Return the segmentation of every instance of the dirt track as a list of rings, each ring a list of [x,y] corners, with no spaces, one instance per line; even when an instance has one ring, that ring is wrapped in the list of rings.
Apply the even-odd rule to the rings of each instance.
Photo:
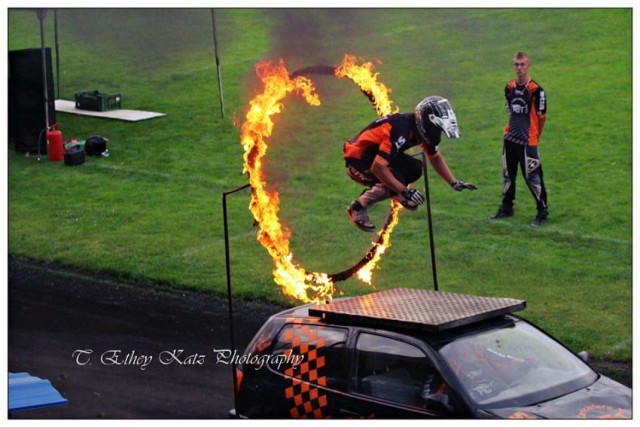
[[[225,418],[233,404],[231,367],[216,362],[213,349],[229,349],[227,299],[196,292],[161,290],[142,284],[127,284],[107,276],[99,276],[56,266],[9,257],[9,307],[8,352],[9,372],[24,372],[49,380],[70,403],[63,406],[13,413],[10,418],[70,419],[121,418],[132,419]],[[243,349],[267,317],[283,308],[274,305],[238,300],[234,300],[236,346]],[[593,367],[631,387],[631,366],[619,363],[595,362]],[[85,353],[73,353],[91,350],[91,362],[85,364]],[[113,350],[121,350],[116,359]]]
[[[212,349],[229,349],[227,299],[196,292],[160,291],[144,285],[123,284],[109,277],[90,275],[68,269],[20,259],[9,258],[9,309],[8,352],[9,372],[27,372],[31,375],[50,380],[54,386],[70,402],[63,406],[13,413],[9,418],[227,418],[228,410],[233,407],[231,367],[217,363]],[[234,305],[238,319],[235,323],[236,346],[243,349],[268,316],[283,308],[267,304],[235,300]],[[92,350],[91,362],[84,365],[84,354],[73,353],[77,350]],[[143,356],[153,356],[146,368],[133,362],[144,363]],[[117,359],[111,350],[122,350]]]

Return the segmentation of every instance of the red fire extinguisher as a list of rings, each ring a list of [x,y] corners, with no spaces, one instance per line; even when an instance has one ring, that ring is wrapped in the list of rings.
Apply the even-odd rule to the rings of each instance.
[[[52,126],[47,133],[48,151],[48,156],[49,160],[55,162],[63,160],[64,156],[63,147],[63,140],[61,131],[57,129],[57,124]]]

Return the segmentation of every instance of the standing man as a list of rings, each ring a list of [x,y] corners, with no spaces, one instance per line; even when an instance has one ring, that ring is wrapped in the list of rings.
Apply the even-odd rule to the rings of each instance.
[[[355,137],[344,144],[344,157],[348,176],[357,183],[368,188],[347,207],[347,215],[355,226],[363,231],[371,232],[375,230],[375,226],[368,217],[368,209],[376,203],[391,197],[400,202],[402,206],[410,210],[416,210],[425,200],[421,192],[408,186],[419,179],[422,174],[422,162],[404,153],[407,149],[421,144],[431,164],[440,177],[456,191],[461,191],[465,189],[476,190],[475,185],[456,180],[438,149],[442,131],[450,138],[460,137],[455,114],[448,100],[438,96],[429,96],[418,104],[414,113],[403,113],[387,115],[376,120],[370,124]]]
[[[514,216],[513,206],[516,192],[516,178],[519,165],[526,183],[536,202],[537,214],[531,225],[537,227],[544,225],[548,217],[547,194],[543,179],[542,167],[538,151],[538,143],[543,130],[546,119],[547,107],[547,100],[545,92],[541,86],[529,76],[529,57],[524,51],[516,52],[513,62],[516,78],[507,83],[505,87],[506,108],[509,115],[509,120],[504,131],[503,156],[503,188],[502,203],[498,210],[490,219],[498,219]]]

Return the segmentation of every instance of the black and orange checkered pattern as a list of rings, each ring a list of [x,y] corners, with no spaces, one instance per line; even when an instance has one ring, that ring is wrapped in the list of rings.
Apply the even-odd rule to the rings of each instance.
[[[285,389],[285,396],[291,403],[290,414],[292,418],[326,418],[327,397],[322,390],[313,385],[326,386],[327,381],[322,369],[325,365],[325,357],[321,355],[322,349],[325,345],[325,338],[318,335],[318,326],[308,324],[294,324],[284,333],[283,340],[291,344],[287,356],[297,355],[302,357],[302,362],[296,367],[290,367],[284,371],[285,379],[288,383]]]

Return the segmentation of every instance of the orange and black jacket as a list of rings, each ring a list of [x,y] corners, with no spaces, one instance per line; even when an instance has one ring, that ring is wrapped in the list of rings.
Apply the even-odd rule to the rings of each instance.
[[[530,80],[527,85],[518,85],[515,79],[505,85],[505,91],[506,105],[510,118],[504,130],[504,140],[523,145],[538,146],[540,131],[540,120],[546,118],[547,108],[547,100],[545,92],[541,86],[537,84],[534,80]]]
[[[418,134],[413,113],[399,113],[385,116],[372,122],[355,137],[344,144],[344,160],[356,160],[372,164],[375,157],[379,155],[390,163],[394,160],[396,156],[410,148],[422,143],[424,149],[429,156],[437,153],[440,140],[439,133],[426,143],[422,141]]]

